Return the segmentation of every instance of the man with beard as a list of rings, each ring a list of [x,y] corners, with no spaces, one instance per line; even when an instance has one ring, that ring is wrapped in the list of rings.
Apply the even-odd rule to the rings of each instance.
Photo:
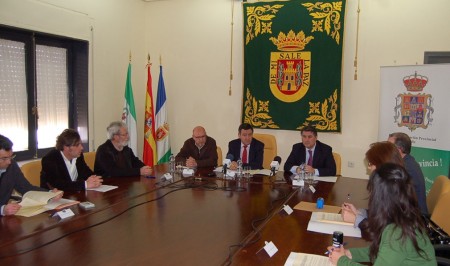
[[[65,129],[57,138],[55,149],[50,150],[42,159],[41,184],[41,188],[52,189],[56,187],[65,191],[77,191],[99,187],[102,183],[102,177],[94,175],[93,171],[87,166],[83,156],[83,148],[80,136],[78,132],[72,129]]]
[[[145,176],[150,176],[152,173],[152,168],[146,165],[135,156],[131,148],[128,147],[129,136],[127,128],[125,123],[119,121],[117,122],[112,122],[107,128],[108,140],[97,148],[94,169],[95,174],[105,177],[115,177],[138,176],[140,175]]]

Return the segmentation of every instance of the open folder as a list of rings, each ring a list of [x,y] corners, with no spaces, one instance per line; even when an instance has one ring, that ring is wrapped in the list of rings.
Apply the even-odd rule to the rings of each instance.
[[[73,205],[80,203],[78,201],[60,198],[59,200],[51,200],[58,195],[63,192],[61,191],[58,193],[51,192],[37,191],[29,191],[23,195],[22,200],[19,204],[23,207],[15,214],[21,216],[30,217],[42,213],[46,211],[55,209],[57,210]]]

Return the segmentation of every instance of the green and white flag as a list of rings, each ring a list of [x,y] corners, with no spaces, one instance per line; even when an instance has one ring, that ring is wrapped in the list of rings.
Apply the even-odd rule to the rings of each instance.
[[[126,84],[125,91],[125,99],[122,116],[122,120],[127,126],[129,135],[129,139],[128,146],[132,149],[135,154],[137,154],[137,136],[136,115],[135,106],[133,93],[132,89],[131,78],[131,63],[129,63],[128,67]]]

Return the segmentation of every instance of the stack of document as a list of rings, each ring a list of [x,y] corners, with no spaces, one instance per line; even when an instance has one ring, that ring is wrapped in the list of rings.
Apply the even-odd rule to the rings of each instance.
[[[317,232],[329,234],[333,234],[334,231],[340,231],[344,233],[344,236],[361,237],[361,232],[359,228],[355,228],[353,223],[344,222],[340,214],[333,213],[317,212],[313,212],[309,221],[307,230]]]

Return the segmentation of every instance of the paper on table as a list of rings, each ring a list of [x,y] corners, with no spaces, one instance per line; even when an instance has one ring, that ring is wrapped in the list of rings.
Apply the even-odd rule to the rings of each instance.
[[[314,180],[316,181],[329,182],[336,183],[337,179],[337,177],[335,176],[314,176]]]
[[[101,187],[94,188],[90,188],[86,190],[91,190],[101,192],[105,192],[118,188],[118,186],[104,185],[99,186]]]
[[[23,195],[22,201],[19,203],[22,207],[20,209],[16,214],[17,216],[31,217],[49,210],[56,209],[60,209],[72,205],[79,203],[78,201],[71,200],[67,199],[51,200],[53,198],[63,192],[61,191],[57,193],[40,191],[29,191]]]
[[[317,232],[329,234],[333,234],[334,231],[342,231],[344,234],[344,236],[361,237],[361,232],[359,228],[355,228],[353,224],[351,223],[344,222],[340,214],[328,213],[317,212],[313,212],[309,221],[307,230]]]
[[[287,266],[332,266],[332,263],[330,262],[328,257],[324,256],[302,253],[291,252],[284,265]]]
[[[316,207],[316,203],[302,201],[295,206],[294,209],[299,210],[314,212],[321,211],[319,212],[334,213],[339,213],[341,209],[341,207],[328,205],[324,205],[323,209],[317,209]]]

